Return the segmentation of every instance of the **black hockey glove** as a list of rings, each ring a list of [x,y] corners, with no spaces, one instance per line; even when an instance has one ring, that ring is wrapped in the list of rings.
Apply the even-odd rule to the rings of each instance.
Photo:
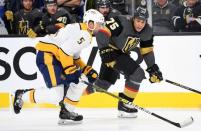
[[[146,70],[149,74],[150,76],[149,80],[151,83],[155,83],[159,82],[163,80],[163,77],[161,71],[160,72],[159,68],[157,64],[154,64],[154,65],[150,67]]]
[[[101,48],[100,51],[100,56],[103,63],[109,63],[116,60],[116,59],[121,53],[121,51],[120,50],[116,50],[110,47],[103,47],[105,48]]]
[[[88,80],[90,83],[94,83],[97,77],[98,77],[98,73],[90,66],[85,66],[82,71],[82,73],[83,73],[87,76]]]

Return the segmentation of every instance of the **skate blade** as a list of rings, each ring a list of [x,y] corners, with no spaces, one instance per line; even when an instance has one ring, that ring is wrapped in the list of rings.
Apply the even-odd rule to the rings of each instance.
[[[119,111],[118,116],[120,118],[137,118],[137,113],[129,113],[121,111]]]
[[[81,124],[82,122],[82,120],[80,121],[66,120],[61,120],[61,118],[58,122],[58,125],[70,125]]]

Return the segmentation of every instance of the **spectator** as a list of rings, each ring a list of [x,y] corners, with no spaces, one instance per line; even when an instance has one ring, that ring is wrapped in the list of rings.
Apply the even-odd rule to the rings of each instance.
[[[44,7],[44,1],[46,0],[34,0],[33,7],[36,8],[40,9],[40,8]]]
[[[5,9],[4,6],[5,8],[5,0],[0,0],[0,35],[7,35],[8,33],[7,29],[5,27],[4,20],[3,22]]]
[[[4,15],[5,8],[4,10],[5,3],[5,0],[0,0],[0,17],[1,19]]]
[[[168,0],[156,0],[156,1],[153,5],[153,31],[158,33],[173,32],[174,30],[173,25],[171,19],[173,16],[176,9],[176,6],[171,3],[168,2]]]
[[[2,19],[0,17],[0,35],[8,35],[8,32],[6,28],[5,29],[5,25]]]
[[[177,31],[188,32],[200,32],[201,30],[201,2],[198,0],[186,0],[183,4],[183,5],[178,8],[175,13],[172,19],[174,24],[174,26]]]
[[[126,9],[126,1],[128,0],[109,0],[111,3],[111,7],[118,10],[118,12],[119,10],[121,14],[126,14],[127,16],[128,12]],[[86,10],[93,8],[94,10],[96,8],[96,4],[98,0],[87,0],[86,6]]]
[[[170,0],[168,1],[178,7],[179,6],[181,5],[184,0]]]
[[[5,0],[6,7],[5,5],[6,9],[7,10],[12,11],[13,14],[21,9],[22,0]]]
[[[85,0],[86,2],[85,6],[86,5],[85,9],[86,7],[86,10],[92,9],[96,9],[96,1],[98,0]]]
[[[78,22],[82,22],[83,20],[84,10],[85,0],[81,0],[80,6],[75,9],[75,13],[76,11],[78,15],[79,20],[78,18]]]
[[[83,9],[84,1],[86,0],[57,0],[57,3],[59,6],[64,8],[69,12],[75,17],[77,22],[78,22],[82,20],[83,13]]]
[[[14,13],[18,11],[23,8],[22,1],[24,0],[5,0],[6,6],[6,8],[9,8],[6,10],[10,10]],[[36,8],[40,8],[44,6],[44,0],[33,0],[33,7]]]
[[[74,23],[75,22],[73,18],[72,20],[72,16],[69,12],[62,8],[58,8],[56,0],[45,0],[45,5],[46,13],[43,15],[42,20],[39,25],[35,28],[36,33],[40,36],[43,36],[47,34],[53,34],[57,32],[58,30],[59,29],[70,23]]]
[[[34,32],[34,28],[38,25],[42,18],[42,14],[40,10],[36,8],[33,8],[33,0],[22,0],[23,9],[21,9],[14,14],[13,28],[14,27],[16,28],[14,29],[13,30],[14,34],[16,34],[23,35],[21,34],[27,35],[25,34],[29,35],[30,32]]]
[[[103,14],[103,15],[105,18],[105,20],[109,20],[109,18],[116,16],[121,15],[121,12],[117,10],[112,8],[111,5],[111,4],[110,0],[97,0],[96,3],[97,1],[96,5],[96,9],[102,14]]]
[[[21,0],[5,0],[5,18],[4,16],[5,25],[7,29],[9,34],[12,34],[13,32],[13,24],[12,26],[13,22],[14,16],[13,14],[15,14],[12,12],[15,12],[19,10],[20,10],[20,8]]]
[[[112,7],[115,9],[119,10],[123,15],[127,15],[128,13],[128,11],[126,9],[126,0],[110,0],[112,4]]]

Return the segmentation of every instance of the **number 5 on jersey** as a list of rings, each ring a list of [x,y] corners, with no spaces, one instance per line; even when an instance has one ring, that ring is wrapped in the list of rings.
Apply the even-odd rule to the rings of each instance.
[[[82,36],[77,42],[78,44],[82,44],[85,40]]]

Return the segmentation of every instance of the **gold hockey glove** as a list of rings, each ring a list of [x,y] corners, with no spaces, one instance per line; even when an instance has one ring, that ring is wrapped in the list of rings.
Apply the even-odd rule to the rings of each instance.
[[[11,10],[7,10],[5,13],[6,19],[9,21],[13,21],[14,16],[13,18],[13,12]]]
[[[155,83],[159,82],[163,80],[163,77],[161,71],[160,72],[159,68],[157,64],[154,64],[154,65],[150,67],[146,70],[149,74],[150,76],[149,80],[151,83]]]
[[[33,38],[34,38],[38,35],[32,30],[34,29],[29,28],[31,29],[28,29],[27,33],[28,37]]]

